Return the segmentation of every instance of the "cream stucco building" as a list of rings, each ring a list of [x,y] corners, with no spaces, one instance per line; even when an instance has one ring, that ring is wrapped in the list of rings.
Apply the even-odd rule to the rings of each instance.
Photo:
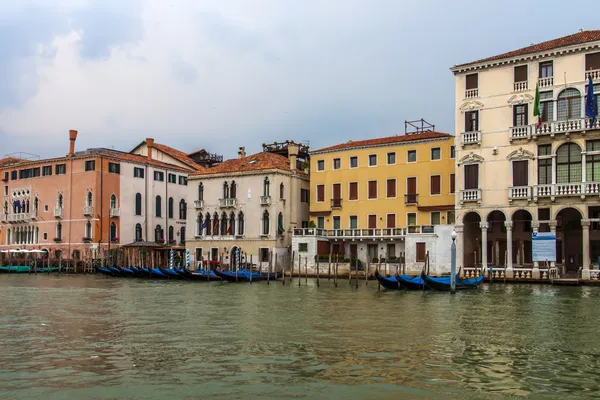
[[[575,34],[451,68],[456,78],[456,122],[457,168],[456,215],[458,238],[458,266],[469,267],[485,265],[506,268],[507,277],[511,277],[518,267],[531,268],[534,277],[540,274],[540,265],[532,261],[532,234],[536,232],[556,232],[557,267],[565,274],[582,272],[584,279],[600,256],[600,124],[585,116],[587,81],[592,78],[596,98],[600,92],[600,31],[581,31]],[[539,88],[541,121],[534,114],[536,84]]]

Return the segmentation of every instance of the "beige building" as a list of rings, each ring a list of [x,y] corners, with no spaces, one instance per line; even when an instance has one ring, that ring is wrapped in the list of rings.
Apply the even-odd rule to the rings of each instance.
[[[536,232],[555,232],[557,265],[562,272],[576,274],[581,269],[584,278],[588,277],[591,266],[596,265],[600,254],[600,124],[584,116],[588,78],[592,77],[596,99],[600,90],[600,31],[581,31],[575,34],[451,68],[456,78],[457,196],[458,267],[492,266],[506,268],[508,278],[522,269],[529,268],[534,277],[540,274],[539,265],[532,258],[532,234]],[[534,114],[537,85],[539,90],[541,121]]]
[[[214,167],[199,172],[189,177],[188,194],[191,210],[188,214],[186,248],[190,250],[193,265],[208,260],[221,260],[224,266],[237,267],[244,259],[264,269],[268,266],[270,254],[277,254],[278,268],[289,260],[293,227],[307,226],[309,219],[309,202],[308,147],[291,142],[263,146],[263,152],[247,156],[242,146],[237,158],[225,161]]]

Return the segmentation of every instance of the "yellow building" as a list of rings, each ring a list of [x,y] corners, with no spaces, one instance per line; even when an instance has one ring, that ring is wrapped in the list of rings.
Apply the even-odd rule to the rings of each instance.
[[[310,217],[321,237],[316,253],[344,253],[348,256],[371,260],[378,257],[399,257],[401,253],[414,254],[414,262],[421,262],[429,248],[425,239],[413,248],[404,243],[408,234],[434,235],[434,225],[454,225],[455,182],[454,175],[454,136],[429,130],[410,134],[343,143],[311,152],[310,185]]]

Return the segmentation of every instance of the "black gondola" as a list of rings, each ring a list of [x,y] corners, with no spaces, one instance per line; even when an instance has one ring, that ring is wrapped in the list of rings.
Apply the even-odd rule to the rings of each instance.
[[[381,286],[389,290],[399,290],[401,287],[400,282],[398,281],[396,276],[386,277],[382,275],[377,271],[375,271],[375,277]]]
[[[443,291],[451,291],[451,286],[450,279],[447,277],[440,278],[430,277],[423,270],[421,276],[427,286],[433,289]],[[484,274],[485,270],[483,270],[480,276],[476,278],[462,279],[457,278],[455,285],[456,290],[476,289],[480,283],[484,280]]]

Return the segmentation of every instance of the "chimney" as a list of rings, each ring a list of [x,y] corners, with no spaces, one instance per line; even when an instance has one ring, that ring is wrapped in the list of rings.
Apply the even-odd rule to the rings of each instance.
[[[146,138],[147,154],[147,156],[148,160],[152,160],[152,152],[154,145],[154,139],[152,138]]]
[[[239,147],[238,156],[239,159],[241,159],[245,157],[246,157],[245,147],[241,146],[243,147]]]
[[[69,130],[69,137],[70,143],[69,152],[67,156],[67,157],[71,157],[74,156],[75,148],[75,143],[77,138],[78,132],[77,130]]]
[[[294,143],[293,141],[288,144],[288,156],[290,164],[290,169],[293,171],[297,169],[297,159],[299,152],[299,145]]]

